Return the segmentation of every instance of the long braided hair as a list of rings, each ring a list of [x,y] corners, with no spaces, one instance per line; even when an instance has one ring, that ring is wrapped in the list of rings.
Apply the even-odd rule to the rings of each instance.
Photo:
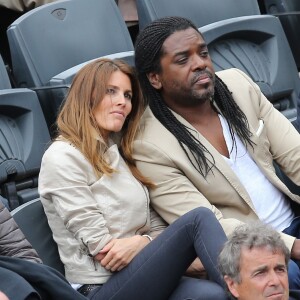
[[[180,145],[192,164],[204,178],[215,164],[214,158],[205,146],[195,138],[188,128],[180,122],[177,119],[163,100],[159,91],[152,86],[149,81],[147,76],[150,72],[161,73],[161,68],[160,61],[162,54],[162,47],[165,40],[175,32],[192,28],[198,31],[197,27],[190,20],[180,17],[166,17],[157,20],[151,23],[141,31],[136,40],[135,47],[135,64],[144,96],[148,103],[154,115],[177,139]],[[249,144],[253,147],[253,143],[250,138],[251,134],[246,116],[235,102],[230,92],[224,82],[216,75],[215,78],[215,91],[213,100],[217,105],[229,124],[229,128],[233,143],[233,149],[236,145],[234,133],[235,131],[245,146]]]

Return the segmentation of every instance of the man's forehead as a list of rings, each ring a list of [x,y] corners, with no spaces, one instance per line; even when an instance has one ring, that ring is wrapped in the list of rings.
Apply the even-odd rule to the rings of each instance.
[[[162,48],[164,54],[170,54],[182,51],[184,51],[184,49],[188,49],[191,44],[205,45],[205,42],[199,31],[198,31],[193,28],[186,28],[188,29],[176,31],[169,36],[164,42]]]
[[[252,264],[252,265],[259,264],[264,261],[267,262],[268,260],[275,259],[275,258],[279,261],[285,262],[285,256],[283,252],[279,249],[274,249],[264,246],[266,247],[255,247],[250,249],[245,247],[242,247],[241,252],[241,260],[245,262],[246,261]]]

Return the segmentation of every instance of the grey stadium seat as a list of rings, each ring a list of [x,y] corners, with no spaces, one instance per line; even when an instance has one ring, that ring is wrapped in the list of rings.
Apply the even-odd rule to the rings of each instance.
[[[300,87],[300,81],[293,56],[280,22],[276,17],[267,15],[262,15],[258,16],[253,16],[234,18],[210,24],[200,28],[208,45],[210,55],[216,71],[235,67],[240,69],[246,73],[258,84],[265,95],[274,105],[279,110],[288,118],[293,122],[297,117],[297,102],[299,105]]]
[[[60,259],[58,251],[57,245],[53,239],[52,232],[48,224],[47,216],[46,216],[40,199],[35,199],[14,209],[11,213],[14,219],[24,234],[28,241],[29,241],[40,257],[42,259],[43,263],[54,268],[64,274],[64,266]]]
[[[300,46],[299,34],[300,24],[300,0],[264,0],[265,8],[267,13],[277,16],[280,20],[288,40],[296,62],[299,72],[300,70],[300,50],[299,52]]]
[[[40,87],[48,85],[52,77],[77,65],[96,58],[111,54],[118,54],[122,57],[129,54],[133,55],[133,44],[126,24],[114,0],[63,0],[41,6],[26,13],[10,25],[7,32],[11,54],[13,73],[18,87]],[[47,95],[43,97],[39,91],[42,107],[49,126],[54,121],[56,112],[62,100],[54,93],[53,99]]]
[[[8,74],[2,58],[0,54],[0,90],[3,89],[7,89],[11,88],[11,86]]]
[[[198,0],[136,0],[139,20],[139,25],[140,29],[144,28],[150,22],[159,18],[167,16],[179,16],[187,18],[193,21],[196,26],[199,27],[222,20],[235,17],[260,14],[259,6],[256,1],[252,1],[246,0],[247,1],[235,0],[210,0],[208,1]]]
[[[300,82],[295,61],[280,22],[276,17],[267,15],[260,15],[259,7],[256,0],[243,1],[242,6],[240,0],[224,0],[220,1],[208,0],[188,0],[184,1],[162,0],[137,0],[139,18],[146,15],[146,20],[169,15],[177,15],[189,18],[197,25],[204,36],[216,71],[234,67],[240,69],[249,75],[260,87],[268,99],[287,117],[294,122],[297,117],[297,107],[300,103]]]
[[[6,89],[0,90],[0,177],[1,195],[9,201],[10,208],[13,209],[21,204],[38,197],[38,192],[37,188],[38,182],[38,177],[42,156],[46,147],[50,140],[50,136],[48,130],[36,93],[28,89],[21,88],[19,89]]]

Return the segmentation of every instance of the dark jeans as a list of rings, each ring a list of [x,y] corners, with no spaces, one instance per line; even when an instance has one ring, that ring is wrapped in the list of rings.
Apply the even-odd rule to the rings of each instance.
[[[42,299],[47,300],[82,300],[87,299],[82,295],[73,289],[61,273],[52,268],[45,265],[29,261],[24,259],[0,256],[0,290],[7,295],[10,300],[38,300]]]
[[[222,228],[212,212],[205,208],[197,208],[181,217],[172,224],[138,254],[129,265],[120,272],[116,273],[101,287],[96,288],[88,296],[89,299],[98,300],[136,300],[165,300],[169,299],[174,300],[182,300],[186,299],[193,300],[209,300],[228,299],[226,293],[223,288],[224,284],[223,280],[217,268],[217,259],[226,237]],[[211,281],[182,277],[185,271],[197,256],[200,258]]]
[[[289,265],[288,273],[289,277],[289,285],[290,289],[293,289],[300,290],[300,272],[299,265],[300,267],[300,262],[296,260],[290,260]],[[295,217],[290,226],[284,230],[283,229],[283,233],[296,237],[298,240],[300,237],[300,217]]]

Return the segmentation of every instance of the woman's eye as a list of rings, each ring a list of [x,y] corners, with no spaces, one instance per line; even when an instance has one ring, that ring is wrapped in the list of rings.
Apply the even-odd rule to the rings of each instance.
[[[112,88],[107,88],[106,93],[109,95],[115,95],[116,94],[116,90]]]
[[[126,99],[131,100],[132,100],[132,94],[126,93],[124,94],[126,95],[124,95]]]

